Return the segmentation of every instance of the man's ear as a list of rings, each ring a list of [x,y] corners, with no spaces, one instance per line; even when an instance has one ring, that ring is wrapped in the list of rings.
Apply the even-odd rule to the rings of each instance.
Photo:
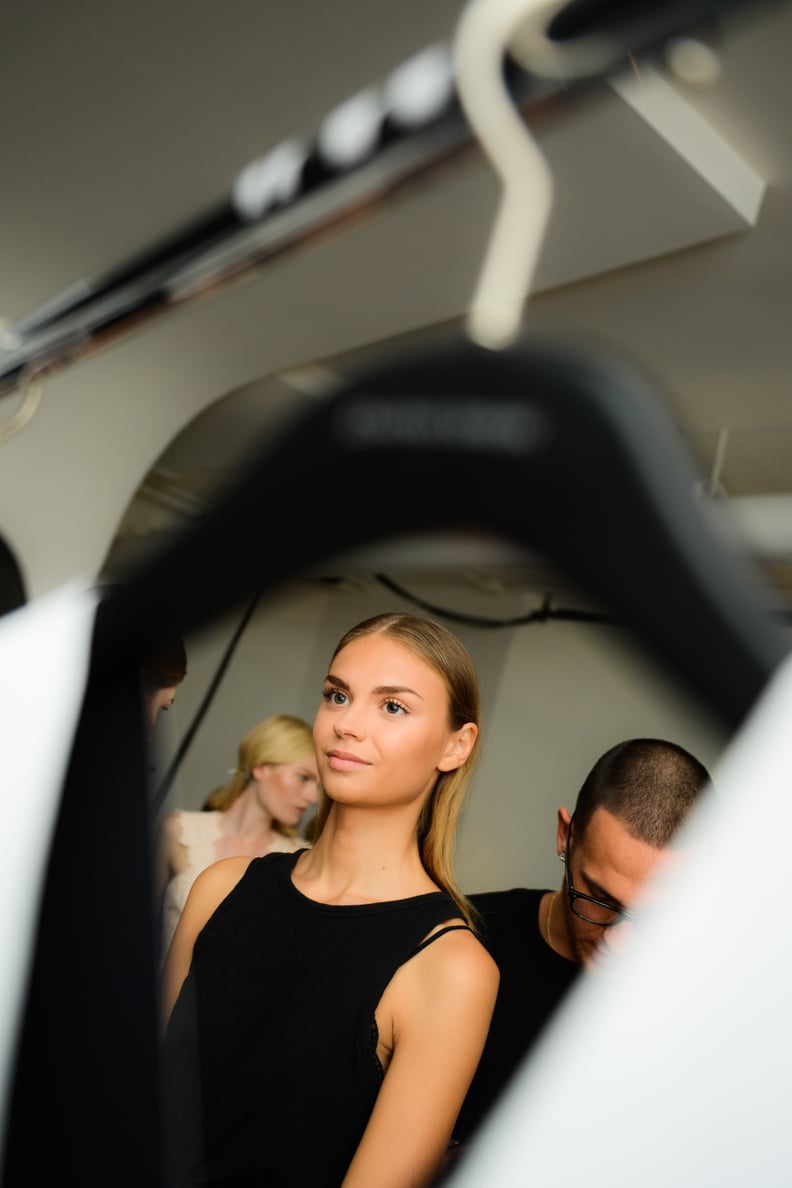
[[[467,723],[459,730],[454,733],[441,761],[437,765],[439,771],[451,771],[463,766],[469,757],[478,735],[478,726],[473,723]]]
[[[559,857],[565,856],[571,822],[571,815],[569,811],[566,807],[562,806],[558,808],[557,817],[557,834],[556,841],[557,853]]]

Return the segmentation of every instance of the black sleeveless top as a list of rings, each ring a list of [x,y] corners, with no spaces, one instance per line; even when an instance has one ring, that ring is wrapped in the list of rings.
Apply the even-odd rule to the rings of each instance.
[[[460,915],[451,897],[440,891],[397,901],[350,906],[323,905],[302,895],[290,880],[298,853],[272,853],[251,862],[241,880],[217,909],[196,939],[191,967],[171,1016],[162,1051],[169,1188],[200,1184],[228,1188],[338,1188],[362,1136],[384,1076],[376,1052],[375,1008],[396,970],[422,947],[422,941],[434,927]]]

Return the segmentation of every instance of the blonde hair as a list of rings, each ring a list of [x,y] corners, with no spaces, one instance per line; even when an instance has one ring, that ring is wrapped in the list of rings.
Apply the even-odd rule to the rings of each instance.
[[[365,620],[345,633],[332,654],[330,664],[344,647],[365,636],[381,634],[399,642],[430,666],[442,679],[448,693],[448,725],[456,731],[470,721],[480,727],[481,710],[478,678],[470,655],[459,639],[444,627],[433,620],[401,612],[379,614]],[[417,824],[416,836],[422,864],[431,878],[452,897],[469,926],[475,929],[476,911],[457,886],[453,871],[456,831],[467,787],[480,751],[480,733],[465,763],[455,770],[439,773],[432,791],[426,800]],[[332,801],[322,792],[312,835],[315,843],[323,830]]]
[[[295,763],[305,759],[314,759],[314,746],[311,726],[301,718],[283,713],[266,718],[250,729],[243,737],[238,746],[238,764],[230,782],[209,794],[204,807],[210,810],[226,811],[234,802],[250,781],[252,769],[261,764]],[[277,821],[273,821],[272,828],[286,837],[296,837],[296,830]]]

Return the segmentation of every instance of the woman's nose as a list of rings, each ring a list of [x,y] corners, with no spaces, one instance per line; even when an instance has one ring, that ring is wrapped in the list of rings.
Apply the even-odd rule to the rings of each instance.
[[[364,733],[363,721],[359,711],[355,710],[352,706],[346,706],[342,713],[335,718],[334,725],[335,732],[340,737],[350,735],[359,739]]]

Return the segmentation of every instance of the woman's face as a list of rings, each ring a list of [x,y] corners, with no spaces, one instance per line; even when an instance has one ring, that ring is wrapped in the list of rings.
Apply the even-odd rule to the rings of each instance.
[[[433,786],[439,771],[451,770],[463,764],[478,731],[472,723],[455,732],[448,724],[449,706],[447,690],[439,674],[404,645],[385,635],[370,635],[350,643],[334,659],[325,682],[321,703],[313,727],[320,777],[325,791],[336,802],[366,804],[403,804],[422,800]]]
[[[318,800],[318,771],[315,759],[311,757],[298,762],[275,764],[262,764],[255,767],[251,773],[256,784],[258,801],[272,819],[290,827],[296,827],[306,810]]]

